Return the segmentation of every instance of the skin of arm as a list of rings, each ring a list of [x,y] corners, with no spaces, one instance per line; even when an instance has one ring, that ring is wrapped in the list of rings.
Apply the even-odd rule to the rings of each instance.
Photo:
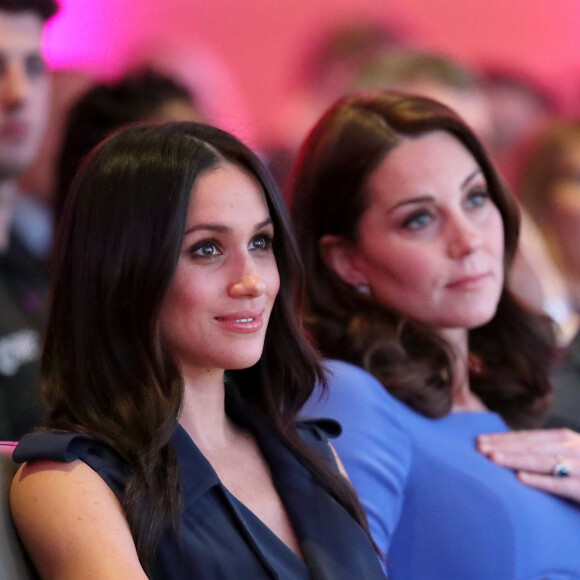
[[[14,521],[19,534],[40,576],[45,580],[101,579],[105,580],[148,580],[139,561],[130,529],[121,506],[115,495],[98,474],[78,459],[71,463],[41,461],[23,465],[16,474],[11,487],[11,507]]]
[[[580,503],[580,434],[568,429],[545,429],[529,431],[517,431],[500,434],[490,434],[479,436],[477,443],[478,449],[496,463],[517,471],[518,477],[525,484],[574,501]],[[569,477],[555,477],[552,472],[558,457],[572,468]]]

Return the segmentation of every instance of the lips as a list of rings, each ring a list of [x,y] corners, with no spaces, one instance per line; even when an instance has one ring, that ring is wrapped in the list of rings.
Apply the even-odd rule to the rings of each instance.
[[[17,142],[26,140],[28,138],[30,131],[30,127],[28,123],[20,121],[6,121],[2,126],[0,130],[0,134],[3,139],[11,140]]]
[[[239,312],[215,317],[215,319],[221,327],[227,330],[244,333],[250,333],[259,331],[263,326],[263,310],[256,312]]]
[[[480,274],[465,276],[458,278],[447,284],[446,288],[453,290],[476,290],[485,284],[490,276],[490,272],[486,272]]]

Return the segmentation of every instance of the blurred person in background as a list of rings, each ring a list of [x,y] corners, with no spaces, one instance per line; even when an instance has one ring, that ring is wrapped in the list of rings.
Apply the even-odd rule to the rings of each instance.
[[[519,198],[545,237],[551,255],[564,277],[571,300],[554,302],[551,307],[557,311],[563,322],[567,320],[572,331],[568,334],[561,363],[554,376],[555,388],[555,401],[548,419],[549,425],[580,430],[580,339],[578,322],[580,307],[580,121],[573,119],[558,119],[547,123],[530,139],[520,163]]]
[[[520,146],[537,130],[544,121],[558,113],[559,108],[556,96],[538,81],[525,72],[488,66],[482,69],[481,84],[487,102],[492,125],[492,133],[488,144],[493,158],[511,187],[516,187],[514,162]]]
[[[41,48],[43,24],[57,12],[57,4],[52,0],[0,0],[0,440],[16,440],[39,423],[42,416],[42,409],[38,392],[38,363],[48,279],[34,256],[15,239],[10,237],[10,228],[18,186],[18,179],[34,160],[41,141],[47,118],[50,94],[50,84]]]
[[[206,121],[206,116],[191,91],[179,82],[161,72],[146,67],[128,72],[123,78],[115,82],[97,84],[85,93],[74,105],[69,113],[65,128],[61,150],[57,156],[57,189],[54,202],[55,219],[58,223],[70,185],[82,160],[104,137],[125,125],[142,121],[168,122],[173,121]]]
[[[402,49],[381,54],[361,67],[349,86],[349,91],[368,90],[394,90],[431,98],[444,104],[459,114],[485,144],[491,137],[492,129],[488,104],[483,93],[478,74],[473,70],[451,59],[438,54],[407,49]]]
[[[280,185],[284,184],[298,148],[304,137],[325,109],[335,100],[345,93],[359,69],[380,54],[384,54],[408,41],[410,34],[402,24],[386,24],[375,21],[357,20],[337,24],[314,40],[299,61],[298,72],[289,93],[286,103],[278,117],[274,135],[265,139],[264,145],[269,167]]]
[[[51,86],[50,108],[45,132],[36,157],[19,179],[11,226],[11,235],[44,265],[51,249],[53,233],[53,216],[52,211],[56,189],[56,158],[61,148],[65,122],[71,106],[96,82],[90,74],[81,71],[62,69],[49,71]]]

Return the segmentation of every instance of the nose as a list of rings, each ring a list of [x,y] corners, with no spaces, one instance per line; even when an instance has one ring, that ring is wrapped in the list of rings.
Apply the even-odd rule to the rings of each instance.
[[[461,259],[469,256],[481,247],[483,241],[481,233],[477,227],[469,221],[466,217],[463,216],[453,219],[449,227],[448,251],[449,255],[452,259]]]
[[[0,97],[4,108],[8,110],[19,108],[25,102],[30,90],[30,86],[27,75],[22,66],[18,63],[5,63],[4,69],[0,83]]]
[[[236,274],[235,280],[231,285],[229,289],[230,296],[235,297],[250,297],[252,298],[261,296],[266,290],[266,284],[260,276],[251,257],[248,256],[244,258],[241,267]]]

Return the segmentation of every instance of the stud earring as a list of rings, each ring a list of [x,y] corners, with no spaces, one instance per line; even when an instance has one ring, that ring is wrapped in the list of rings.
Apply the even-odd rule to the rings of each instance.
[[[355,290],[360,294],[361,294],[365,296],[370,296],[371,294],[371,290],[369,285],[367,284],[362,283],[354,285]]]

